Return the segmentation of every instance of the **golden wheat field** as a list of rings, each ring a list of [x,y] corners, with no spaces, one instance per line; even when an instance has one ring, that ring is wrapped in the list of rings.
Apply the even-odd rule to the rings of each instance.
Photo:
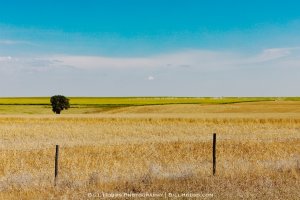
[[[107,110],[92,114],[68,114],[68,110],[61,115],[38,114],[26,115],[0,115],[0,199],[102,199],[104,194],[163,194],[162,197],[127,197],[127,199],[299,199],[300,195],[300,101],[273,101],[271,102],[256,102],[216,105],[174,105],[136,106]],[[217,133],[217,162],[216,175],[212,176],[212,133]],[[54,184],[54,161],[56,144],[60,145],[59,158],[59,169],[56,187]],[[190,198],[182,194],[198,195],[197,198]],[[125,199],[124,196],[109,199]]]

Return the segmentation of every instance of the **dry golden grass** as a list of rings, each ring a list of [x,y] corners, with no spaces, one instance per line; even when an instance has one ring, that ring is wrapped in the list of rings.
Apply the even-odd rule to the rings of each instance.
[[[88,199],[88,193],[97,194],[103,192],[126,192],[141,193],[148,192],[161,193],[159,192],[214,194],[206,199],[297,199],[300,195],[300,102],[265,102],[263,103],[247,103],[224,105],[176,105],[133,107],[117,109],[98,114],[78,115],[0,115],[0,199]],[[212,132],[217,132],[217,176],[212,176],[211,147]],[[54,163],[55,143],[60,145],[59,177],[57,186],[53,187],[54,177]]]

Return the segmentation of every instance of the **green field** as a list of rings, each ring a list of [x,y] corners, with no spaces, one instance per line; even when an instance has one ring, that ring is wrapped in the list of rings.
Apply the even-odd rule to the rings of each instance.
[[[212,97],[69,97],[71,106],[71,109],[62,113],[67,114],[76,114],[97,113],[122,107],[135,106],[156,105],[179,104],[227,104],[247,102],[274,101],[300,101],[300,97],[216,97],[218,98]],[[7,98],[0,98],[0,114],[51,114],[50,97],[9,97]]]
[[[211,97],[69,97],[71,105],[133,105],[152,105],[175,104],[224,104],[228,103],[251,102],[264,101],[287,100],[300,100],[300,97],[215,97],[217,98]],[[14,97],[12,98],[0,98],[0,105],[50,105],[50,97]]]

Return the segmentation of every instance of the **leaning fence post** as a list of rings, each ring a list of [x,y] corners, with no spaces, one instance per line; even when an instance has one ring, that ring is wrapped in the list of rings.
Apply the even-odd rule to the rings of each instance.
[[[55,160],[55,176],[54,181],[54,185],[55,187],[57,183],[58,169],[58,164],[59,150],[59,145],[56,145]]]
[[[213,175],[215,175],[216,171],[216,133],[213,133]]]

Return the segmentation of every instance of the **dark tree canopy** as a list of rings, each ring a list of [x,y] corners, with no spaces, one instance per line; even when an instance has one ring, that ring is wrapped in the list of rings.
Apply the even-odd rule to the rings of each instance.
[[[57,114],[60,114],[62,110],[70,108],[69,99],[64,96],[60,95],[54,95],[56,96],[52,96],[50,100],[52,107],[52,111]]]

